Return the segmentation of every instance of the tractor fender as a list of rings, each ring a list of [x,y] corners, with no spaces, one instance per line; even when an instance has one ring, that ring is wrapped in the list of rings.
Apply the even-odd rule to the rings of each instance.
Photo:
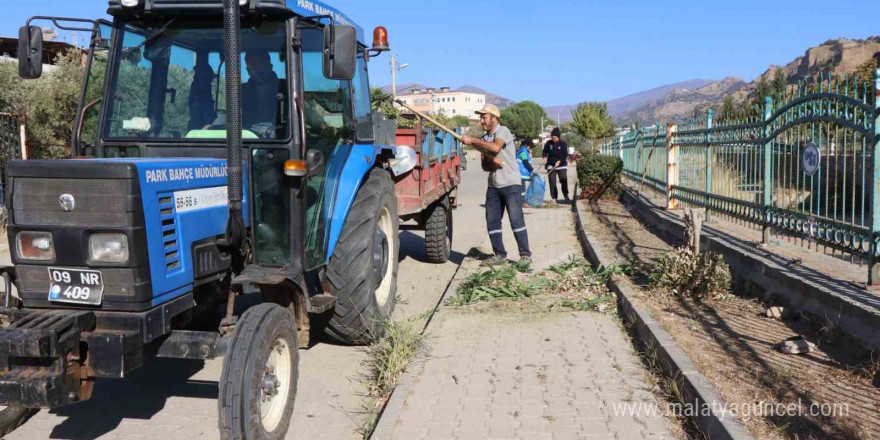
[[[383,167],[396,156],[398,147],[385,145],[365,144],[355,144],[347,146],[338,146],[337,149],[349,147],[349,154],[334,154],[328,166],[328,174],[336,175],[329,170],[335,167],[342,167],[337,186],[333,199],[329,204],[332,210],[328,232],[328,240],[327,259],[325,263],[329,263],[342,232],[343,227],[357,194],[370,170],[375,167]]]

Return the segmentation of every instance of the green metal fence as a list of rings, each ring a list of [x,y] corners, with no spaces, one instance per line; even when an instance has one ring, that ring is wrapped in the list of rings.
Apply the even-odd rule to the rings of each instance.
[[[620,157],[624,164],[624,174],[631,178],[641,180],[643,176],[645,184],[664,192],[667,185],[666,164],[667,160],[666,141],[666,126],[653,126],[627,132],[615,141],[606,143],[602,148],[603,153]]]
[[[880,138],[880,116],[876,96],[880,87],[880,72],[879,68],[870,82],[855,77],[823,75],[801,81],[779,96],[769,97],[753,110],[715,116],[711,109],[702,119],[670,124],[668,129],[637,129],[602,144],[602,153],[623,158],[625,174],[634,179],[645,177],[645,184],[665,194],[671,209],[678,204],[700,207],[750,222],[762,227],[764,243],[769,243],[771,232],[802,238],[870,262],[869,283],[880,283],[880,202],[875,192],[880,190],[880,155],[877,151]]]

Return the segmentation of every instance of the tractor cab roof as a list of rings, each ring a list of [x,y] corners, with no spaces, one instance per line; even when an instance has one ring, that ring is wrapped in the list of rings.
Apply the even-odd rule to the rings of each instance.
[[[122,0],[108,0],[108,14],[115,16],[131,16],[135,17],[151,15],[167,16],[172,15],[218,15],[222,13],[223,5],[223,0],[138,0],[137,6],[129,7],[122,5]],[[249,13],[273,16],[299,16],[304,17],[328,15],[333,17],[336,23],[353,26],[356,28],[359,42],[366,45],[365,34],[363,29],[338,10],[321,2],[312,0],[246,0],[247,5],[242,7],[247,9]]]

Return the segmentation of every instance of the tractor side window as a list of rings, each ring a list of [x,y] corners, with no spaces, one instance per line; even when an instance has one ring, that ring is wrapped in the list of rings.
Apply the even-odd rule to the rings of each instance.
[[[367,65],[362,52],[358,55],[358,62],[356,71],[352,83],[354,99],[354,115],[357,126],[357,136],[358,140],[368,141],[373,139],[373,131],[372,122],[369,117],[371,110],[370,92]]]
[[[274,149],[252,149],[252,164],[254,188],[255,258],[258,263],[266,266],[277,267],[284,266],[290,262],[290,201],[289,194],[284,185],[284,176],[283,171],[285,161],[289,159],[289,151],[281,148]]]
[[[306,262],[309,269],[322,265],[326,262],[327,235],[334,197],[339,180],[339,174],[350,149],[345,147],[353,144],[353,107],[350,81],[328,80],[323,74],[323,32],[318,29],[301,29],[302,43],[303,110],[305,118],[306,147],[311,150],[317,150],[323,153],[327,164],[321,174],[308,179],[305,191],[307,208],[306,215],[307,236],[306,241]]]
[[[95,46],[91,66],[86,79],[87,83],[85,96],[83,101],[84,107],[83,112],[82,130],[80,134],[80,141],[83,146],[95,147],[97,141],[98,121],[102,104],[102,94],[104,86],[110,42],[112,35],[112,26],[106,23],[98,24],[101,39],[109,44],[105,46]],[[95,151],[87,151],[85,155],[93,155]]]

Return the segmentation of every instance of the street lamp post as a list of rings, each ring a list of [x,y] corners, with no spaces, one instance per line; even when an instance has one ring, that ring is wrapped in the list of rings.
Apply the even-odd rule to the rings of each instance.
[[[392,88],[392,95],[394,100],[398,99],[397,98],[396,73],[408,67],[410,64],[400,64],[397,62],[396,55],[391,54],[390,57],[391,72]]]

